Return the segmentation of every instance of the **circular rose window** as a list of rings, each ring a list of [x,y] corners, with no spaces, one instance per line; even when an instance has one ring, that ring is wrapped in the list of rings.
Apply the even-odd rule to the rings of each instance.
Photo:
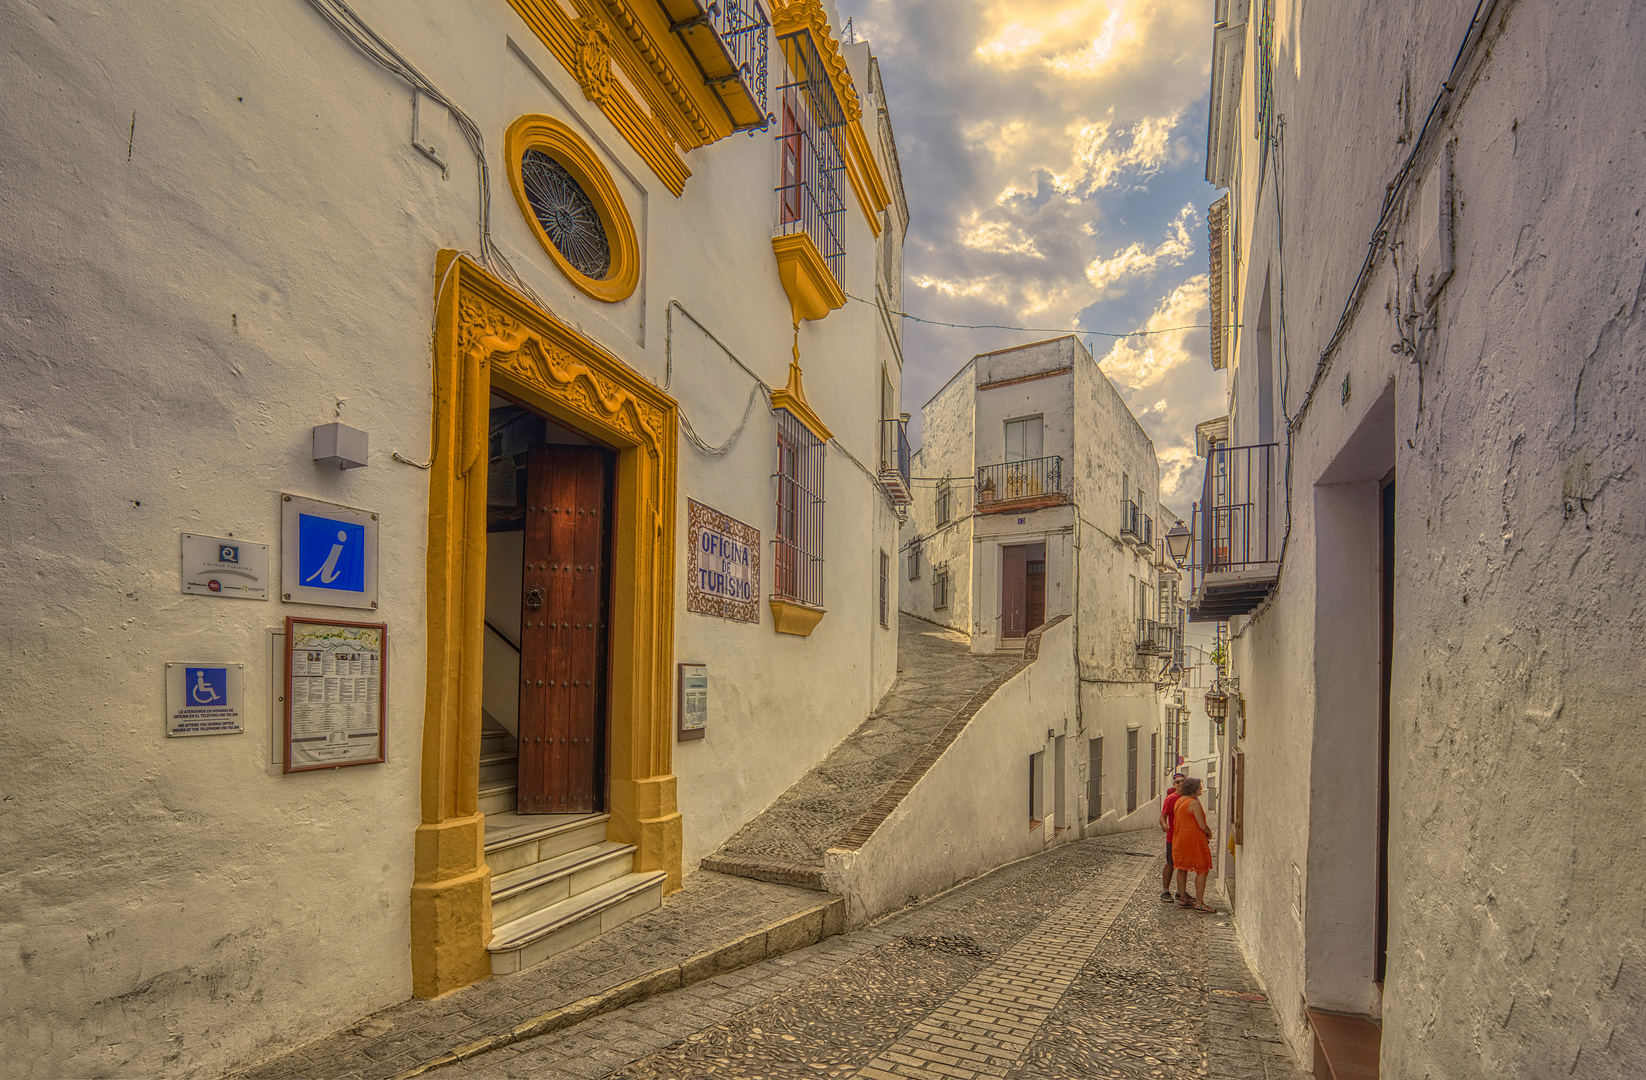
[[[640,258],[636,234],[619,189],[598,153],[564,122],[544,114],[528,114],[517,119],[505,133],[506,157],[511,185],[521,211],[545,252],[575,287],[596,300],[614,304],[631,296],[638,285]]]
[[[611,268],[611,247],[595,203],[571,173],[558,161],[538,149],[527,149],[521,160],[521,178],[526,197],[538,222],[556,249],[580,273],[597,280],[607,278]]]

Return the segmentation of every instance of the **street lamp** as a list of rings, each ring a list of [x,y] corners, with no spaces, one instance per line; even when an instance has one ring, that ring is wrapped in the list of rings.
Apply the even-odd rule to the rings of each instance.
[[[1189,552],[1192,538],[1192,532],[1179,518],[1173,527],[1167,531],[1165,538],[1170,555],[1179,566],[1183,564]]]

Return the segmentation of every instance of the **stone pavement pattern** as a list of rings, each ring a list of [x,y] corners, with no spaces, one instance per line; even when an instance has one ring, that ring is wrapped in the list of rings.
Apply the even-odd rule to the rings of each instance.
[[[704,861],[704,867],[820,888],[825,852],[853,828],[933,745],[962,711],[1024,666],[1024,658],[1012,655],[971,655],[966,636],[906,615],[899,615],[898,677],[873,714],[772,804]]]
[[[250,1078],[295,1078],[381,1080],[424,1066],[460,1046],[515,1037],[516,1029],[561,1008],[580,1004],[587,1013],[618,1007],[599,998],[649,980],[676,987],[696,973],[680,969],[709,960],[722,971],[791,947],[778,939],[825,921],[814,910],[832,901],[843,919],[839,900],[813,891],[700,871],[685,876],[682,890],[666,899],[662,908],[634,918],[604,935],[518,974],[496,977],[433,1000],[408,1000],[372,1015],[354,1027],[266,1061],[240,1075]],[[762,930],[776,925],[770,943],[760,940]]]
[[[428,1074],[434,1080],[529,1077],[539,1080],[677,1080],[681,1078],[898,1077],[902,1080],[987,1076],[1015,1080],[1058,1077],[1145,1078],[1205,1077],[1211,1080],[1305,1080],[1277,1033],[1272,1013],[1238,952],[1226,916],[1188,912],[1159,902],[1155,880],[1159,870],[1157,834],[1150,832],[1083,841],[1022,861],[867,928],[670,993],[661,994],[560,1032],[476,1056]],[[939,1038],[969,1045],[982,1062],[939,1050]],[[1004,1052],[990,1056],[981,1038],[951,1039],[949,1034],[982,1032]]]

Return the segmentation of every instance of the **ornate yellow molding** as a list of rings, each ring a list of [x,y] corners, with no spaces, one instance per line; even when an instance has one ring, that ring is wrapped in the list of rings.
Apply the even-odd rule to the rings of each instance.
[[[770,395],[772,408],[787,410],[822,442],[826,442],[832,437],[832,433],[808,403],[803,390],[801,369],[798,363],[798,346],[795,348],[796,359],[790,363],[787,387],[773,390]]]
[[[827,612],[823,609],[814,608],[787,600],[771,597],[768,602],[773,615],[774,625],[777,632],[799,636],[808,637]]]
[[[736,109],[722,101],[722,92],[706,82],[689,50],[670,29],[670,15],[654,0],[573,0],[579,15],[573,19],[556,0],[509,0],[519,15],[578,81],[589,101],[595,103],[675,195],[680,195],[691,172],[682,159],[683,153],[734,134],[733,112],[738,111],[746,124],[757,110],[750,101]],[[614,63],[639,94],[639,101],[612,71]]]
[[[505,133],[505,152],[509,179],[519,207],[542,247],[565,276],[579,289],[593,298],[606,302],[622,301],[633,293],[638,283],[640,256],[635,230],[617,187],[598,156],[565,123],[544,114],[527,114],[517,119]],[[607,238],[611,263],[606,277],[593,279],[572,265],[556,247],[542,226],[528,200],[522,179],[522,157],[528,149],[538,149],[565,167],[594,203]]]
[[[774,237],[772,244],[778,264],[780,279],[790,301],[793,320],[796,326],[803,320],[816,320],[825,317],[831,311],[844,305],[846,297],[812,238],[804,232]]]
[[[422,821],[417,830],[410,936],[415,995],[433,997],[489,975],[490,874],[483,857],[483,816],[477,811],[486,551],[485,455],[491,394],[498,391],[566,425],[585,431],[618,450],[613,592],[611,612],[608,837],[637,845],[635,869],[667,871],[666,891],[680,887],[682,827],[671,768],[673,600],[677,407],[670,397],[562,322],[526,301],[469,259],[447,251],[438,258],[434,346],[434,409],[427,562],[427,676],[422,752]]]
[[[878,237],[881,231],[879,215],[891,201],[890,189],[862,128],[862,107],[849,68],[819,0],[773,0],[772,21],[774,32],[779,36],[800,31],[809,31],[840,102],[846,121],[837,138],[837,145],[845,162],[848,178],[873,235]]]

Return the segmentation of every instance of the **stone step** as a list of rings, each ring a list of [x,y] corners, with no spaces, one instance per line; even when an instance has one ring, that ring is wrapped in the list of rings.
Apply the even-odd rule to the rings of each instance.
[[[494,975],[520,971],[610,930],[637,915],[656,909],[662,905],[662,888],[667,876],[662,870],[646,873],[632,873],[494,928],[494,936],[488,947]]]
[[[483,752],[479,764],[479,778],[481,786],[487,786],[490,781],[512,780],[517,776],[518,758],[516,754],[511,752],[498,751],[490,753]]]
[[[485,859],[495,875],[512,871],[606,841],[607,814],[565,814],[519,815],[511,811],[487,815],[485,826]]]
[[[479,809],[481,813],[488,816],[500,813],[514,811],[517,803],[517,787],[514,777],[505,780],[481,781],[479,792]]]
[[[510,922],[633,872],[633,855],[637,847],[614,842],[602,842],[575,851],[500,874],[495,871],[492,880],[492,916],[494,925]]]

